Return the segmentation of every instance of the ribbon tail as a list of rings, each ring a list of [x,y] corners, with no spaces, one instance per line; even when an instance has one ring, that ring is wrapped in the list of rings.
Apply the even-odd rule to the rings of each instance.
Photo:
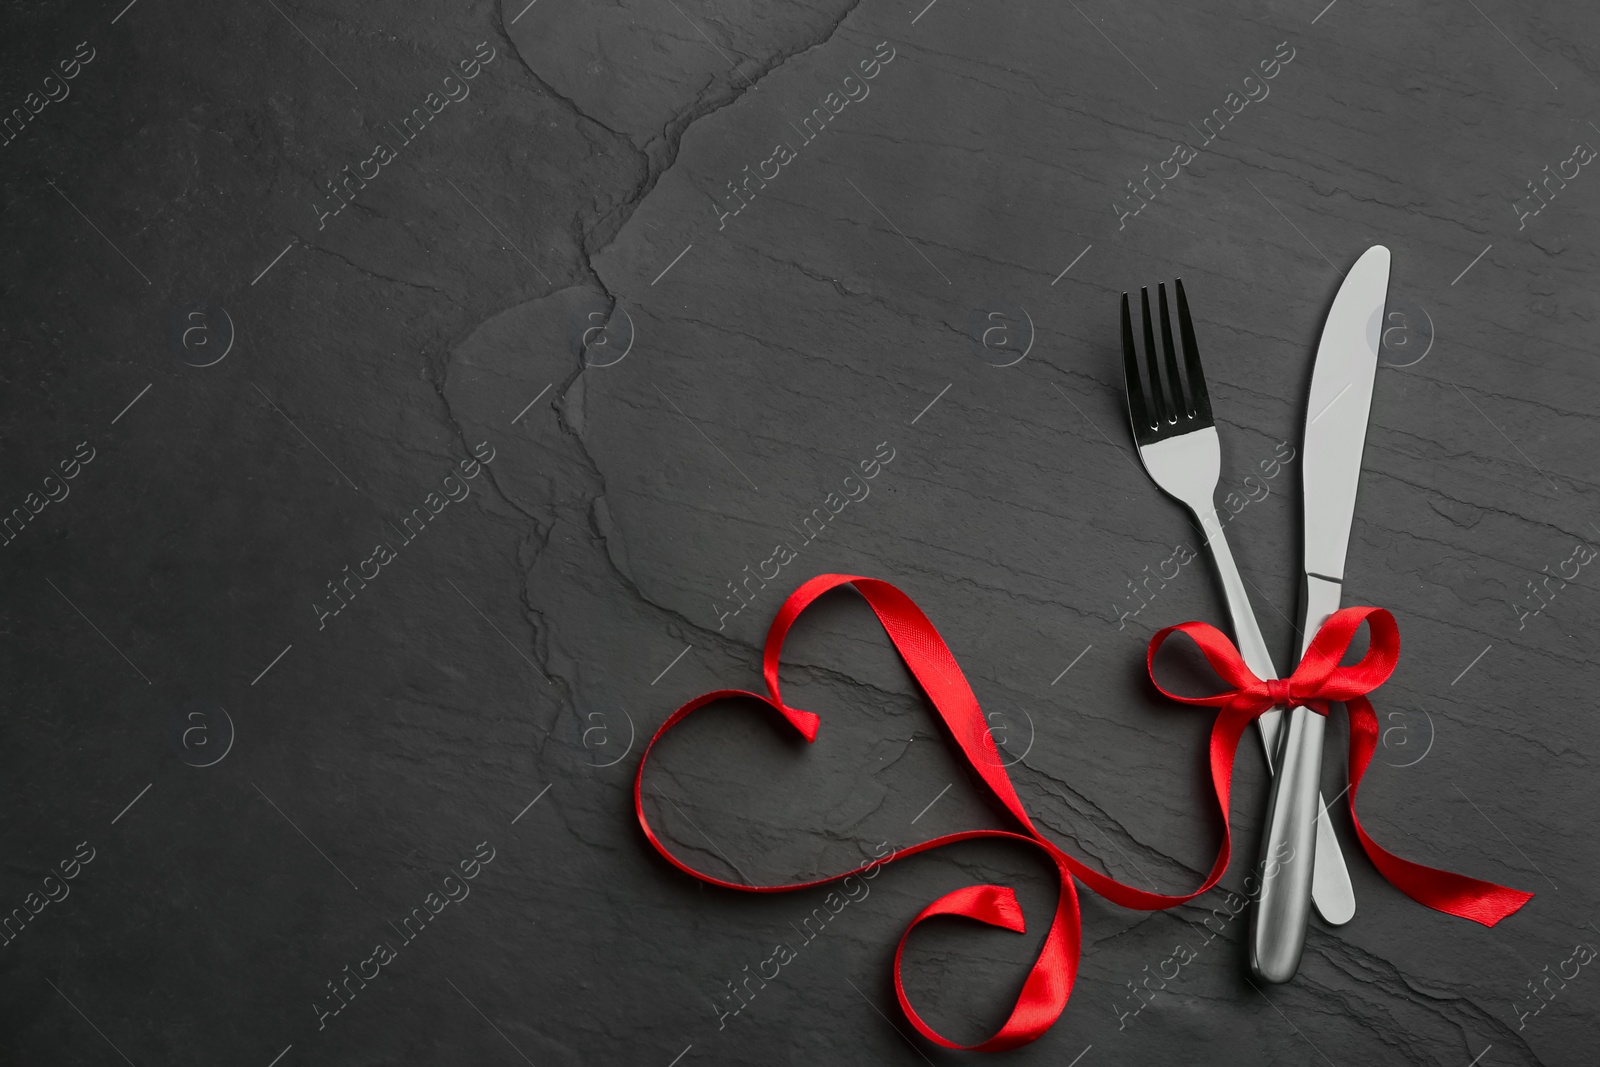
[[[1356,799],[1361,779],[1371,761],[1379,736],[1379,724],[1371,703],[1363,696],[1347,700],[1351,729],[1349,809],[1356,832],[1365,852],[1387,881],[1417,902],[1435,910],[1471,920],[1490,927],[1519,910],[1534,894],[1407,860],[1385,849],[1371,838],[1363,828],[1356,813]]]

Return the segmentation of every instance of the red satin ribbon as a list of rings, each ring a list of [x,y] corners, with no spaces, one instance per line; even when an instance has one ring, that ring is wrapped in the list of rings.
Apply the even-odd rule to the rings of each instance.
[[[1139,910],[1165,910],[1211,890],[1226,869],[1232,852],[1228,823],[1232,767],[1241,735],[1251,720],[1276,705],[1299,702],[1326,714],[1328,701],[1344,701],[1352,717],[1349,803],[1353,820],[1357,790],[1375,749],[1380,730],[1366,694],[1387,680],[1398,658],[1398,631],[1392,616],[1380,608],[1346,608],[1325,623],[1290,679],[1264,681],[1252,675],[1228,637],[1205,623],[1191,622],[1163,629],[1150,642],[1147,667],[1166,638],[1179,631],[1192,638],[1230,690],[1200,698],[1161,692],[1183,703],[1219,707],[1210,740],[1211,778],[1226,835],[1204,884],[1189,894],[1165,895],[1126,885],[1088,867],[1047,840],[1027,814],[1004,767],[977,700],[948,647],[925,615],[906,594],[885,581],[858,576],[823,574],[804,583],[783,603],[767,635],[763,663],[767,695],[728,689],[707,692],[681,706],[666,719],[643,750],[635,783],[635,811],[646,838],[671,865],[704,882],[746,892],[780,892],[826,885],[877,866],[878,860],[824,879],[781,885],[748,885],[725,880],[685,865],[657,838],[645,815],[642,786],[649,751],[665,732],[693,712],[719,700],[743,696],[766,704],[811,742],[821,721],[815,714],[782,703],[778,675],[782,643],[796,618],[820,595],[849,583],[864,597],[973,768],[1026,832],[972,830],[940,836],[896,851],[890,861],[962,841],[985,838],[1013,840],[1041,849],[1059,869],[1060,893],[1051,928],[1008,1019],[993,1036],[973,1046],[960,1045],[935,1032],[913,1009],[902,982],[901,963],[907,938],[918,924],[937,915],[959,916],[1021,933],[1026,925],[1012,889],[996,885],[968,886],[945,895],[924,908],[908,925],[895,953],[895,992],[910,1023],[928,1040],[948,1048],[987,1051],[1011,1049],[1039,1038],[1063,1012],[1075,980],[1081,945],[1081,917],[1073,878],[1118,905]],[[1378,846],[1355,820],[1356,831],[1369,857],[1391,883],[1422,904],[1490,926],[1519,908],[1533,895],[1407,861]],[[1369,650],[1358,664],[1342,668],[1338,663],[1363,621],[1372,629]]]
[[[1366,695],[1388,680],[1397,662],[1400,644],[1397,625],[1391,613],[1379,607],[1348,607],[1333,613],[1320,629],[1289,679],[1262,681],[1249,670],[1233,643],[1222,632],[1206,623],[1190,622],[1164,628],[1151,639],[1146,664],[1156,687],[1167,697],[1187,704],[1215,706],[1221,709],[1211,740],[1211,761],[1215,780],[1219,766],[1231,766],[1238,736],[1252,719],[1275,706],[1305,705],[1326,716],[1330,700],[1344,703],[1351,721],[1348,803],[1353,826],[1366,854],[1390,884],[1423,905],[1491,927],[1519,909],[1533,894],[1409,861],[1379,846],[1363,828],[1356,812],[1356,796],[1380,738],[1378,718]],[[1218,675],[1235,688],[1215,695],[1191,698],[1170,692],[1155,679],[1152,661],[1161,644],[1174,632],[1182,632],[1194,641]],[[1344,668],[1340,662],[1363,623],[1371,630],[1368,651],[1358,663]],[[1225,751],[1218,746],[1224,736],[1228,737]]]

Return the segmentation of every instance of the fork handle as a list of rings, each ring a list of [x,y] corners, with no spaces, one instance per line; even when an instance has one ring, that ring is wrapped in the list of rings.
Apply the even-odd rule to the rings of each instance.
[[[1246,664],[1260,679],[1274,679],[1279,677],[1261,633],[1243,580],[1237,568],[1214,506],[1207,500],[1203,506],[1192,508],[1206,537],[1206,545],[1211,553],[1217,574],[1223,588],[1226,604],[1233,626],[1237,646]]]
[[[1242,577],[1239,573],[1212,501],[1206,500],[1189,505],[1205,535],[1223,591],[1241,656],[1258,678],[1278,677],[1260,632]],[[1311,875],[1311,896],[1323,918],[1335,926],[1349,921],[1355,910],[1353,886],[1323,798],[1316,794],[1314,847],[1295,853],[1314,863]],[[1270,770],[1276,774],[1279,768],[1284,715],[1280,709],[1271,710],[1257,720]],[[1271,857],[1271,841],[1263,852],[1263,858]]]
[[[1262,856],[1261,886],[1251,925],[1248,954],[1252,972],[1263,981],[1279,983],[1292,979],[1302,955],[1311,902],[1323,727],[1322,717],[1306,707],[1290,710],[1286,729],[1279,729],[1275,753],[1269,741],[1269,764],[1275,763]],[[1196,510],[1221,581],[1241,656],[1252,672],[1262,679],[1279,677],[1258,627],[1247,592],[1213,506]]]

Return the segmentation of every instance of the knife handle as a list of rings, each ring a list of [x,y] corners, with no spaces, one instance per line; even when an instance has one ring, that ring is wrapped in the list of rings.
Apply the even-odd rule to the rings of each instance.
[[[1320,776],[1325,718],[1310,708],[1299,706],[1291,709],[1281,736],[1277,772],[1274,777],[1262,854],[1262,886],[1253,918],[1250,942],[1250,967],[1261,980],[1280,984],[1293,978],[1301,958],[1309,918],[1316,853],[1316,831],[1320,802]]]
[[[1342,925],[1354,918],[1355,900],[1351,878],[1333,827],[1325,798],[1319,796],[1316,831],[1316,859],[1313,872],[1312,901],[1317,913],[1330,925]],[[1275,773],[1279,755],[1279,736],[1285,714],[1284,710],[1275,708],[1261,715],[1257,721],[1265,752],[1268,770]]]
[[[1315,843],[1297,848],[1295,855],[1303,856],[1307,874],[1308,894],[1314,894],[1320,912],[1334,926],[1349,921],[1355,910],[1354,894],[1345,861],[1316,785],[1320,765],[1322,729],[1321,716],[1315,716],[1316,750],[1312,757],[1310,806],[1312,811]],[[1208,502],[1197,501],[1189,507],[1206,536],[1205,547],[1209,550],[1234,630],[1236,643],[1247,666],[1261,678],[1278,677],[1260,630],[1243,580],[1232,555],[1217,512]],[[1281,736],[1290,732],[1282,727],[1284,712],[1275,708],[1257,719],[1267,752],[1269,769],[1276,771],[1286,750]],[[1323,581],[1310,584],[1306,601],[1316,609],[1317,624],[1338,606],[1339,587]],[[1301,919],[1289,971],[1291,976],[1303,945],[1305,920]],[[1272,858],[1274,843],[1264,839],[1263,861]],[[1321,610],[1329,596],[1333,599],[1326,612]],[[1275,794],[1282,775],[1274,777]],[[1273,871],[1283,865],[1275,861]]]

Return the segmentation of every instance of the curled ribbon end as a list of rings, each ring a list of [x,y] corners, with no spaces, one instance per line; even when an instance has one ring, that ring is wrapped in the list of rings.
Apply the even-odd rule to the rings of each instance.
[[[994,891],[993,912],[990,920],[993,924],[1020,934],[1026,932],[1026,921],[1022,910],[1013,890],[1009,887],[997,886],[989,886],[990,890]]]
[[[808,743],[814,742],[820,723],[820,716],[810,712],[785,706],[781,709],[789,721],[804,737]]]
[[[1483,914],[1469,913],[1464,916],[1492,929],[1500,921],[1519,911],[1536,894],[1507,888],[1494,895],[1499,898],[1496,906],[1479,909]]]
[[[1026,924],[1023,912],[1013,890],[1008,887],[990,884],[981,884],[962,888],[947,894],[931,904],[913,921],[913,926],[932,915],[947,915],[960,916],[1019,933],[1026,933]]]

